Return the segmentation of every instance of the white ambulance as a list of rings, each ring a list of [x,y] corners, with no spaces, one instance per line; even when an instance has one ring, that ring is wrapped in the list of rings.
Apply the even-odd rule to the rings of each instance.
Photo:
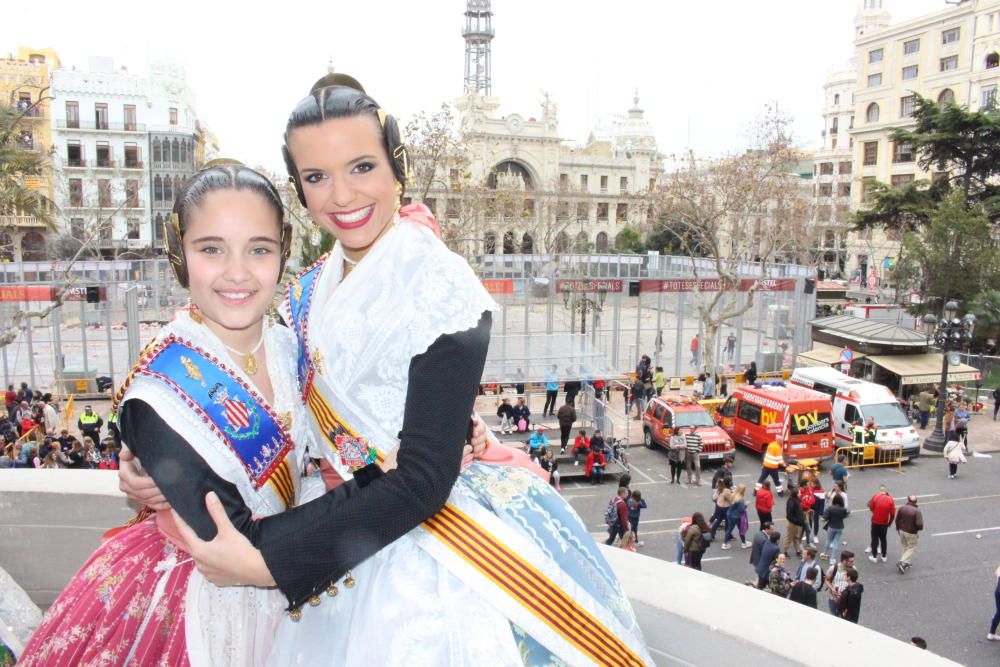
[[[915,459],[920,453],[920,437],[893,393],[885,386],[851,377],[831,367],[804,367],[793,370],[791,382],[830,395],[833,403],[834,433],[839,446],[849,446],[852,442],[852,426],[856,419],[863,424],[872,417],[877,427],[877,443],[901,447],[903,460]]]

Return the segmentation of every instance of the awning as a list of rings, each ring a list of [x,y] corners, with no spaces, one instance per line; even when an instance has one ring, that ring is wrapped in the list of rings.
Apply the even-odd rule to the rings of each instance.
[[[843,348],[827,344],[817,342],[813,342],[813,349],[799,353],[797,360],[797,364],[801,366],[812,367],[828,367],[840,363],[840,355]],[[854,359],[864,358],[864,354],[854,351]]]
[[[942,356],[939,352],[913,355],[879,355],[867,357],[874,363],[899,376],[901,385],[930,384],[939,382],[941,376]],[[963,364],[949,365],[948,376],[948,382],[965,382],[979,380],[981,376],[979,369]]]

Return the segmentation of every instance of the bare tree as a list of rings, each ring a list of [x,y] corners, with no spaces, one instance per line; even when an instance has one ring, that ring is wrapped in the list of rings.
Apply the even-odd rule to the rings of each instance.
[[[688,167],[673,174],[650,197],[656,219],[652,226],[668,230],[679,239],[688,256],[694,280],[694,302],[704,333],[702,344],[704,366],[711,372],[716,370],[715,345],[719,330],[726,323],[753,308],[757,284],[745,292],[745,299],[740,298],[739,282],[746,277],[767,277],[772,266],[777,262],[799,256],[805,249],[810,200],[795,169],[801,156],[791,142],[791,119],[769,108],[751,127],[749,148],[741,154],[699,164],[692,158]],[[720,290],[702,290],[702,278],[719,278]]]

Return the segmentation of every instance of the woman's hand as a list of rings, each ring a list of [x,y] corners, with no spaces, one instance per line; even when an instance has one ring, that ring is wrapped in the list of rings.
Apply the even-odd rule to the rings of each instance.
[[[471,436],[468,443],[471,448],[471,456],[476,459],[481,458],[488,444],[487,431],[486,425],[478,415],[473,415],[471,421]],[[467,448],[465,452],[470,452]]]
[[[218,586],[231,586],[248,585],[262,587],[271,587],[276,585],[260,552],[234,527],[215,493],[210,491],[206,496],[206,507],[217,528],[217,536],[209,542],[201,540],[176,512],[171,510],[186,551],[192,556],[197,568],[209,581]]]
[[[153,479],[141,470],[140,463],[127,447],[122,447],[119,456],[120,464],[118,472],[120,490],[126,495],[129,500],[157,511],[169,510],[170,506]]]

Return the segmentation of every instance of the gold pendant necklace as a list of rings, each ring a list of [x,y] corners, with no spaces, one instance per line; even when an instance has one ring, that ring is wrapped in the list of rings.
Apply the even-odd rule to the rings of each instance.
[[[259,349],[264,341],[265,330],[262,326],[262,333],[260,339],[254,348],[247,353],[243,353],[224,344],[227,350],[239,356],[244,357],[244,369],[248,375],[252,376],[256,374],[258,370],[258,365],[255,354]]]

